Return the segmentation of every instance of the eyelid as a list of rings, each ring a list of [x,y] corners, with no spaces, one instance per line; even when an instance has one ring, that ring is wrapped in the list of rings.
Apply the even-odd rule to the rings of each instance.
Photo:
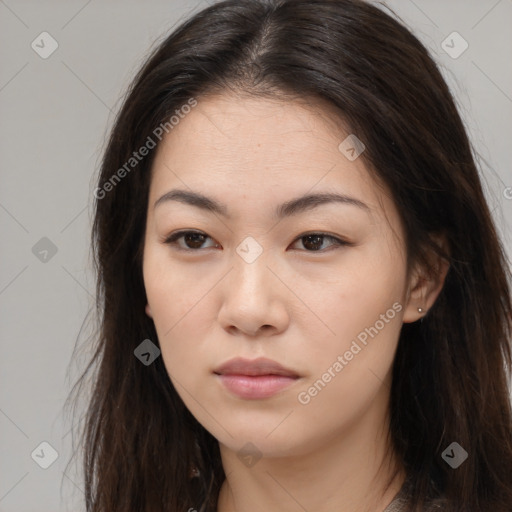
[[[322,249],[317,251],[299,250],[301,252],[309,253],[313,254],[318,253],[322,254],[328,252],[333,247],[340,247],[345,246],[350,247],[356,245],[341,237],[322,231],[309,231],[299,235],[293,240],[292,245],[302,238],[309,236],[316,235],[332,240],[334,243],[326,249]],[[180,247],[175,244],[176,240],[187,234],[194,234],[205,235],[206,238],[214,239],[204,232],[198,230],[188,229],[175,231],[164,238],[163,242],[164,244],[173,245],[176,250],[188,252],[198,252],[203,251],[206,249],[210,249],[213,247],[201,248],[197,249],[185,248]]]

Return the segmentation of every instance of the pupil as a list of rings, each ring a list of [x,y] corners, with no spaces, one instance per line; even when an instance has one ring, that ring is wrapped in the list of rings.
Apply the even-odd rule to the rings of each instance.
[[[304,243],[305,248],[311,248],[311,243],[310,245],[309,241],[313,240],[313,250],[317,250],[320,248],[315,246],[318,244],[322,246],[321,242],[323,238],[323,235],[308,235],[304,237],[308,242]]]
[[[194,237],[200,237],[204,238],[204,235],[203,235],[199,233],[191,233],[186,235],[185,234],[185,238],[187,245],[191,245],[190,244],[189,242],[192,237],[192,248],[200,248],[200,247],[204,242],[205,241],[201,239],[199,240],[195,239],[195,242],[193,238]],[[196,243],[196,245],[193,244]]]

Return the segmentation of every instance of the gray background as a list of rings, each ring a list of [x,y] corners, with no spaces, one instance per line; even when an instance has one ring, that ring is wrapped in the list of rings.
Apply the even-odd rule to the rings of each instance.
[[[88,309],[93,303],[94,279],[90,266],[89,239],[93,187],[104,139],[126,86],[151,46],[183,18],[212,2],[185,0],[150,1],[104,0],[42,1],[0,0],[0,113],[0,158],[1,162],[0,223],[2,251],[0,274],[1,347],[0,368],[0,512],[84,510],[82,484],[79,467],[68,464],[71,454],[71,426],[79,421],[83,411],[65,415],[64,402],[87,358],[87,352],[72,360],[72,351]],[[455,94],[481,162],[482,175],[488,199],[509,256],[512,252],[509,226],[512,215],[512,184],[510,146],[512,119],[512,70],[510,63],[512,44],[512,0],[395,0],[388,3],[431,50]],[[59,43],[56,51],[44,60],[30,45],[45,30]],[[451,58],[440,45],[455,30],[470,44],[458,58]],[[38,463],[50,462],[50,450],[38,446],[45,440],[59,453],[53,465],[44,470]],[[448,39],[452,53],[461,49],[461,40]]]

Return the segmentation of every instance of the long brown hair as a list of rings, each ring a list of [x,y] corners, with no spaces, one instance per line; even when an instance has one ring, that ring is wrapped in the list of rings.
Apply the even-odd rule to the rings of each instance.
[[[155,137],[155,129],[167,122],[176,110],[207,93],[234,90],[262,97],[297,98],[320,98],[329,103],[367,147],[362,156],[370,170],[390,189],[405,227],[409,269],[417,261],[427,261],[427,251],[434,249],[451,262],[443,290],[423,321],[403,325],[394,364],[391,397],[391,433],[393,445],[412,483],[413,511],[419,511],[428,496],[444,495],[448,511],[478,511],[509,512],[512,508],[512,417],[508,385],[511,366],[511,301],[508,263],[484,196],[471,145],[449,89],[427,50],[403,24],[374,5],[358,0],[229,0],[211,5],[184,22],[151,53],[129,87],[108,140],[95,193],[95,215],[92,236],[97,285],[98,330],[92,359],[78,382],[82,385],[91,370],[94,385],[83,425],[85,492],[87,512],[153,512],[199,510],[215,512],[219,488],[224,478],[217,441],[191,416],[171,383],[161,357],[146,367],[133,353],[146,338],[159,346],[154,324],[144,313],[146,298],[142,273],[143,242],[151,167],[155,151],[127,166],[135,151]],[[455,441],[469,454],[467,460],[455,470],[443,460],[442,452]],[[441,251],[431,236],[442,232],[449,244],[449,254]],[[199,468],[199,476],[191,477],[191,467]]]

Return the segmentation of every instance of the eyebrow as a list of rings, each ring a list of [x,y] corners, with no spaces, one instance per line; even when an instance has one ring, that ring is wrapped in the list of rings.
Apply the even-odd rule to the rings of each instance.
[[[307,194],[290,200],[278,205],[273,216],[279,219],[308,211],[323,205],[334,203],[339,203],[357,207],[371,213],[370,207],[358,199],[343,194],[326,192],[322,193]],[[175,201],[193,206],[212,213],[218,214],[226,218],[231,218],[226,205],[197,192],[177,189],[173,189],[160,197],[154,204],[153,208],[170,201]]]

